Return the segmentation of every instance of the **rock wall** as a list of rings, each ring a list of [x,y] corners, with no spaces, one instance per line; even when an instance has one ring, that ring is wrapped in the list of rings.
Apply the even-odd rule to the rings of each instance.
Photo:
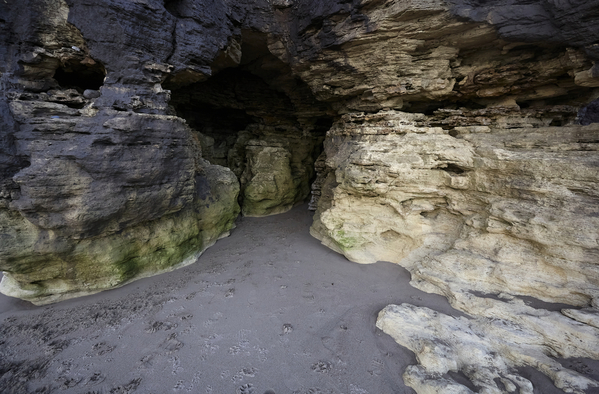
[[[8,46],[2,60],[3,116],[3,177],[0,207],[2,243],[0,258],[3,275],[1,292],[41,304],[112,288],[142,277],[166,271],[194,262],[201,252],[230,230],[239,211],[237,200],[240,185],[231,170],[211,164],[202,158],[199,141],[183,119],[168,115],[169,92],[159,86],[170,66],[146,61],[141,66],[133,54],[123,66],[125,48],[119,42],[124,36],[114,35],[118,52],[105,52],[83,36],[80,30],[66,20],[74,14],[65,1],[33,1],[24,6],[30,14],[23,14],[16,2],[2,4],[2,15],[9,15],[3,37]],[[138,13],[121,13],[142,26],[141,16],[156,16],[138,9]],[[140,32],[130,31],[139,40]],[[93,76],[101,72],[100,82]],[[110,33],[104,23],[104,34]],[[100,26],[82,24],[87,28]],[[163,17],[170,15],[163,9]]]
[[[338,18],[326,37],[315,26],[303,31],[303,41],[286,54],[294,70],[306,80],[319,99],[331,102],[341,115],[328,132],[317,185],[319,198],[312,234],[328,246],[360,264],[385,260],[398,263],[410,270],[414,287],[446,296],[456,309],[467,313],[469,318],[455,318],[408,304],[387,306],[380,314],[377,326],[416,353],[419,364],[406,370],[403,380],[420,393],[473,392],[447,374],[460,372],[481,392],[533,392],[533,385],[518,370],[529,366],[546,374],[562,391],[583,393],[599,386],[598,382],[554,360],[599,357],[597,312],[599,283],[597,264],[598,241],[597,146],[598,124],[585,119],[599,93],[595,62],[596,32],[578,42],[573,32],[587,31],[588,26],[544,5],[470,9],[461,4],[447,9],[439,2],[393,2],[384,7],[372,1],[355,13]],[[308,58],[302,58],[314,40],[324,49]]]
[[[466,317],[456,318],[406,304],[384,308],[377,325],[415,353],[419,364],[408,369],[403,379],[419,393],[471,391],[448,374],[460,372],[483,392],[533,392],[532,384],[518,371],[526,367],[538,369],[564,391],[582,393],[599,384],[557,360],[585,357],[599,359],[598,179],[599,9],[598,1],[541,2],[453,0],[272,1],[144,0],[128,1],[10,0],[0,4],[0,87],[0,152],[1,174],[0,207],[2,292],[41,304],[109,288],[187,263],[232,227],[239,210],[250,217],[280,213],[306,198],[312,187],[315,218],[311,233],[329,247],[360,263],[388,260],[410,269],[413,286],[446,296]]]

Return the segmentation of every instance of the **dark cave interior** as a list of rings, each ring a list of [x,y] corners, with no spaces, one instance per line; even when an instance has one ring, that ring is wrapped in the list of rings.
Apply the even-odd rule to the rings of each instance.
[[[103,85],[106,72],[102,65],[94,61],[93,64],[80,64],[82,62],[74,61],[67,63],[56,70],[53,77],[62,88],[69,88],[76,89],[79,93],[83,93],[86,90],[98,90]]]
[[[289,66],[267,51],[265,35],[253,32],[244,32],[240,38],[242,54],[240,65],[219,70],[208,80],[180,87],[171,87],[171,105],[177,115],[185,119],[191,128],[196,131],[202,147],[202,156],[210,162],[230,168],[240,180],[242,190],[240,199],[243,205],[243,192],[245,187],[258,170],[247,168],[248,163],[257,161],[248,156],[248,146],[261,146],[265,149],[283,149],[289,153],[289,164],[298,202],[306,200],[310,193],[310,185],[315,178],[314,162],[323,150],[322,143],[334,120],[332,113],[328,106],[316,100],[307,85],[293,75]]]

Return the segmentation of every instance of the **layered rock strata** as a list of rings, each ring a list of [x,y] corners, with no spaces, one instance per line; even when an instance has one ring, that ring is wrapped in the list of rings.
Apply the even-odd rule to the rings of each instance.
[[[599,283],[594,275],[597,237],[596,148],[590,141],[599,133],[598,124],[551,127],[537,111],[510,111],[492,109],[472,111],[440,111],[431,116],[390,111],[369,115],[346,115],[330,130],[326,145],[328,175],[324,183],[312,233],[329,246],[356,262],[367,263],[383,260],[397,262],[411,271],[413,285],[423,290],[446,296],[455,308],[471,315],[472,319],[458,319],[411,305],[389,306],[379,317],[378,326],[417,354],[420,365],[409,369],[403,377],[406,382],[420,392],[471,392],[444,377],[445,373],[462,371],[477,386],[499,393],[506,387],[519,387],[522,392],[532,392],[532,385],[513,371],[518,367],[529,366],[539,369],[553,379],[556,386],[570,392],[580,392],[598,386],[597,382],[565,369],[549,357],[599,357],[599,326],[596,320]],[[492,118],[492,126],[459,126],[446,129],[429,125],[456,115],[474,116]],[[562,305],[562,312],[541,310],[525,305],[521,296]],[[482,365],[480,360],[488,358],[494,361]],[[573,187],[572,181],[587,188]],[[474,359],[471,352],[481,352]],[[529,118],[518,118],[528,112]]]
[[[1,105],[3,122],[3,177],[0,205],[2,244],[0,255],[3,273],[1,288],[4,294],[43,304],[116,287],[142,277],[167,271],[194,262],[200,253],[231,229],[239,212],[237,200],[240,185],[230,169],[211,164],[201,157],[200,142],[183,119],[168,115],[170,92],[162,89],[159,82],[166,76],[170,66],[146,62],[143,67],[132,55],[124,71],[130,79],[115,76],[115,62],[122,60],[118,54],[108,58],[97,50],[93,55],[80,31],[66,20],[71,11],[64,1],[30,2],[28,22],[21,25],[23,16],[14,4],[3,5],[9,29],[3,31],[8,50],[3,55],[2,79],[4,94]],[[31,29],[40,20],[39,31]]]
[[[420,364],[407,369],[403,380],[420,393],[472,392],[473,386],[484,392],[533,392],[533,386],[517,369],[530,366],[549,376],[560,390],[582,393],[599,386],[598,382],[558,363],[554,358],[598,358],[599,334],[596,323],[599,283],[596,261],[597,249],[597,124],[585,119],[595,104],[584,106],[598,96],[592,49],[596,41],[586,48],[537,44],[520,26],[523,42],[504,42],[497,26],[475,24],[457,19],[431,2],[410,8],[398,3],[391,14],[374,7],[363,20],[373,25],[348,31],[335,25],[341,45],[321,51],[309,61],[296,60],[295,67],[322,100],[331,101],[341,114],[325,139],[324,163],[317,180],[319,199],[312,234],[354,262],[371,263],[380,260],[393,261],[411,270],[413,286],[446,296],[455,308],[468,314],[471,318],[455,318],[412,305],[390,306],[380,313],[377,325],[415,353]],[[551,311],[538,310],[523,303],[529,297],[559,306]],[[449,373],[461,373],[472,382],[470,388],[452,379]],[[342,23],[355,24],[356,18],[347,17]],[[309,48],[298,46],[298,53]]]
[[[15,1],[0,2],[0,27],[1,117],[0,268],[5,272],[1,291],[42,304],[115,286],[184,264],[229,230],[240,209],[250,217],[282,212],[307,197],[314,174],[312,206],[316,211],[312,234],[351,260],[365,264],[387,259],[409,269],[415,287],[446,296],[455,308],[469,317],[455,318],[409,304],[387,306],[379,315],[378,326],[416,354],[419,365],[408,368],[403,379],[419,393],[444,392],[533,392],[532,383],[520,372],[523,367],[538,369],[564,391],[581,393],[599,386],[588,373],[566,367],[562,359],[599,358],[598,180],[599,2],[449,1],[246,1],[157,0],[115,1],[30,0],[18,8]],[[458,373],[470,380],[470,389],[451,377]]]

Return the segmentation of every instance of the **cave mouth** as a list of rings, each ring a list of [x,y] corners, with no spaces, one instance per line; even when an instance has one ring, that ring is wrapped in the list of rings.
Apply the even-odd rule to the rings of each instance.
[[[208,80],[179,87],[172,87],[170,104],[175,113],[186,121],[196,134],[201,146],[203,158],[213,164],[229,167],[239,180],[241,188],[239,200],[243,216],[265,216],[285,212],[310,198],[313,183],[316,178],[315,162],[323,150],[323,141],[334,120],[333,113],[327,105],[316,100],[307,85],[293,75],[290,67],[270,53],[266,45],[266,36],[260,33],[245,31],[237,40],[243,42],[240,46],[242,55],[237,66],[216,70]]]
[[[102,65],[94,61],[89,61],[83,65],[81,62],[69,62],[58,68],[55,72],[53,77],[57,82],[61,88],[68,89],[74,89],[81,94],[83,94],[85,90],[99,90],[102,85],[103,85],[106,72]]]

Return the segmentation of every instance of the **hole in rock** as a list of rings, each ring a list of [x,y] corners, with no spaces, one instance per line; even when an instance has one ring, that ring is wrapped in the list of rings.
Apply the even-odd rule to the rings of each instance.
[[[457,174],[462,174],[467,171],[459,166],[453,163],[448,163],[438,167],[436,168],[450,173]]]
[[[479,387],[475,386],[469,378],[461,371],[456,372],[452,371],[449,371],[446,375],[451,379],[460,384],[467,387],[474,392],[478,392],[479,391]]]
[[[420,212],[420,216],[421,216],[428,219],[436,219],[438,216],[440,212],[440,210],[436,209],[431,211],[426,211]]]
[[[517,101],[517,103],[521,110],[522,109],[526,109],[531,107],[531,102],[527,101]]]
[[[72,89],[76,89],[79,93],[83,93],[86,89],[97,90],[103,85],[105,74],[104,67],[98,63],[91,65],[85,65],[77,63],[71,63],[59,68],[55,71],[54,78],[62,88]]]
[[[231,48],[224,48],[213,66],[214,75],[207,80],[182,86],[170,86],[167,80],[165,86],[171,89],[171,105],[178,116],[183,117],[196,133],[202,149],[202,157],[212,163],[230,168],[238,178],[241,186],[240,199],[243,214],[247,216],[261,216],[283,212],[308,198],[316,175],[314,163],[322,151],[323,140],[333,121],[332,113],[327,105],[316,100],[305,83],[292,74],[290,67],[270,53],[266,45],[266,34],[243,30],[241,36],[235,38],[236,46],[241,48],[241,56],[236,55],[235,62],[225,59]],[[236,67],[229,67],[237,62]]]

